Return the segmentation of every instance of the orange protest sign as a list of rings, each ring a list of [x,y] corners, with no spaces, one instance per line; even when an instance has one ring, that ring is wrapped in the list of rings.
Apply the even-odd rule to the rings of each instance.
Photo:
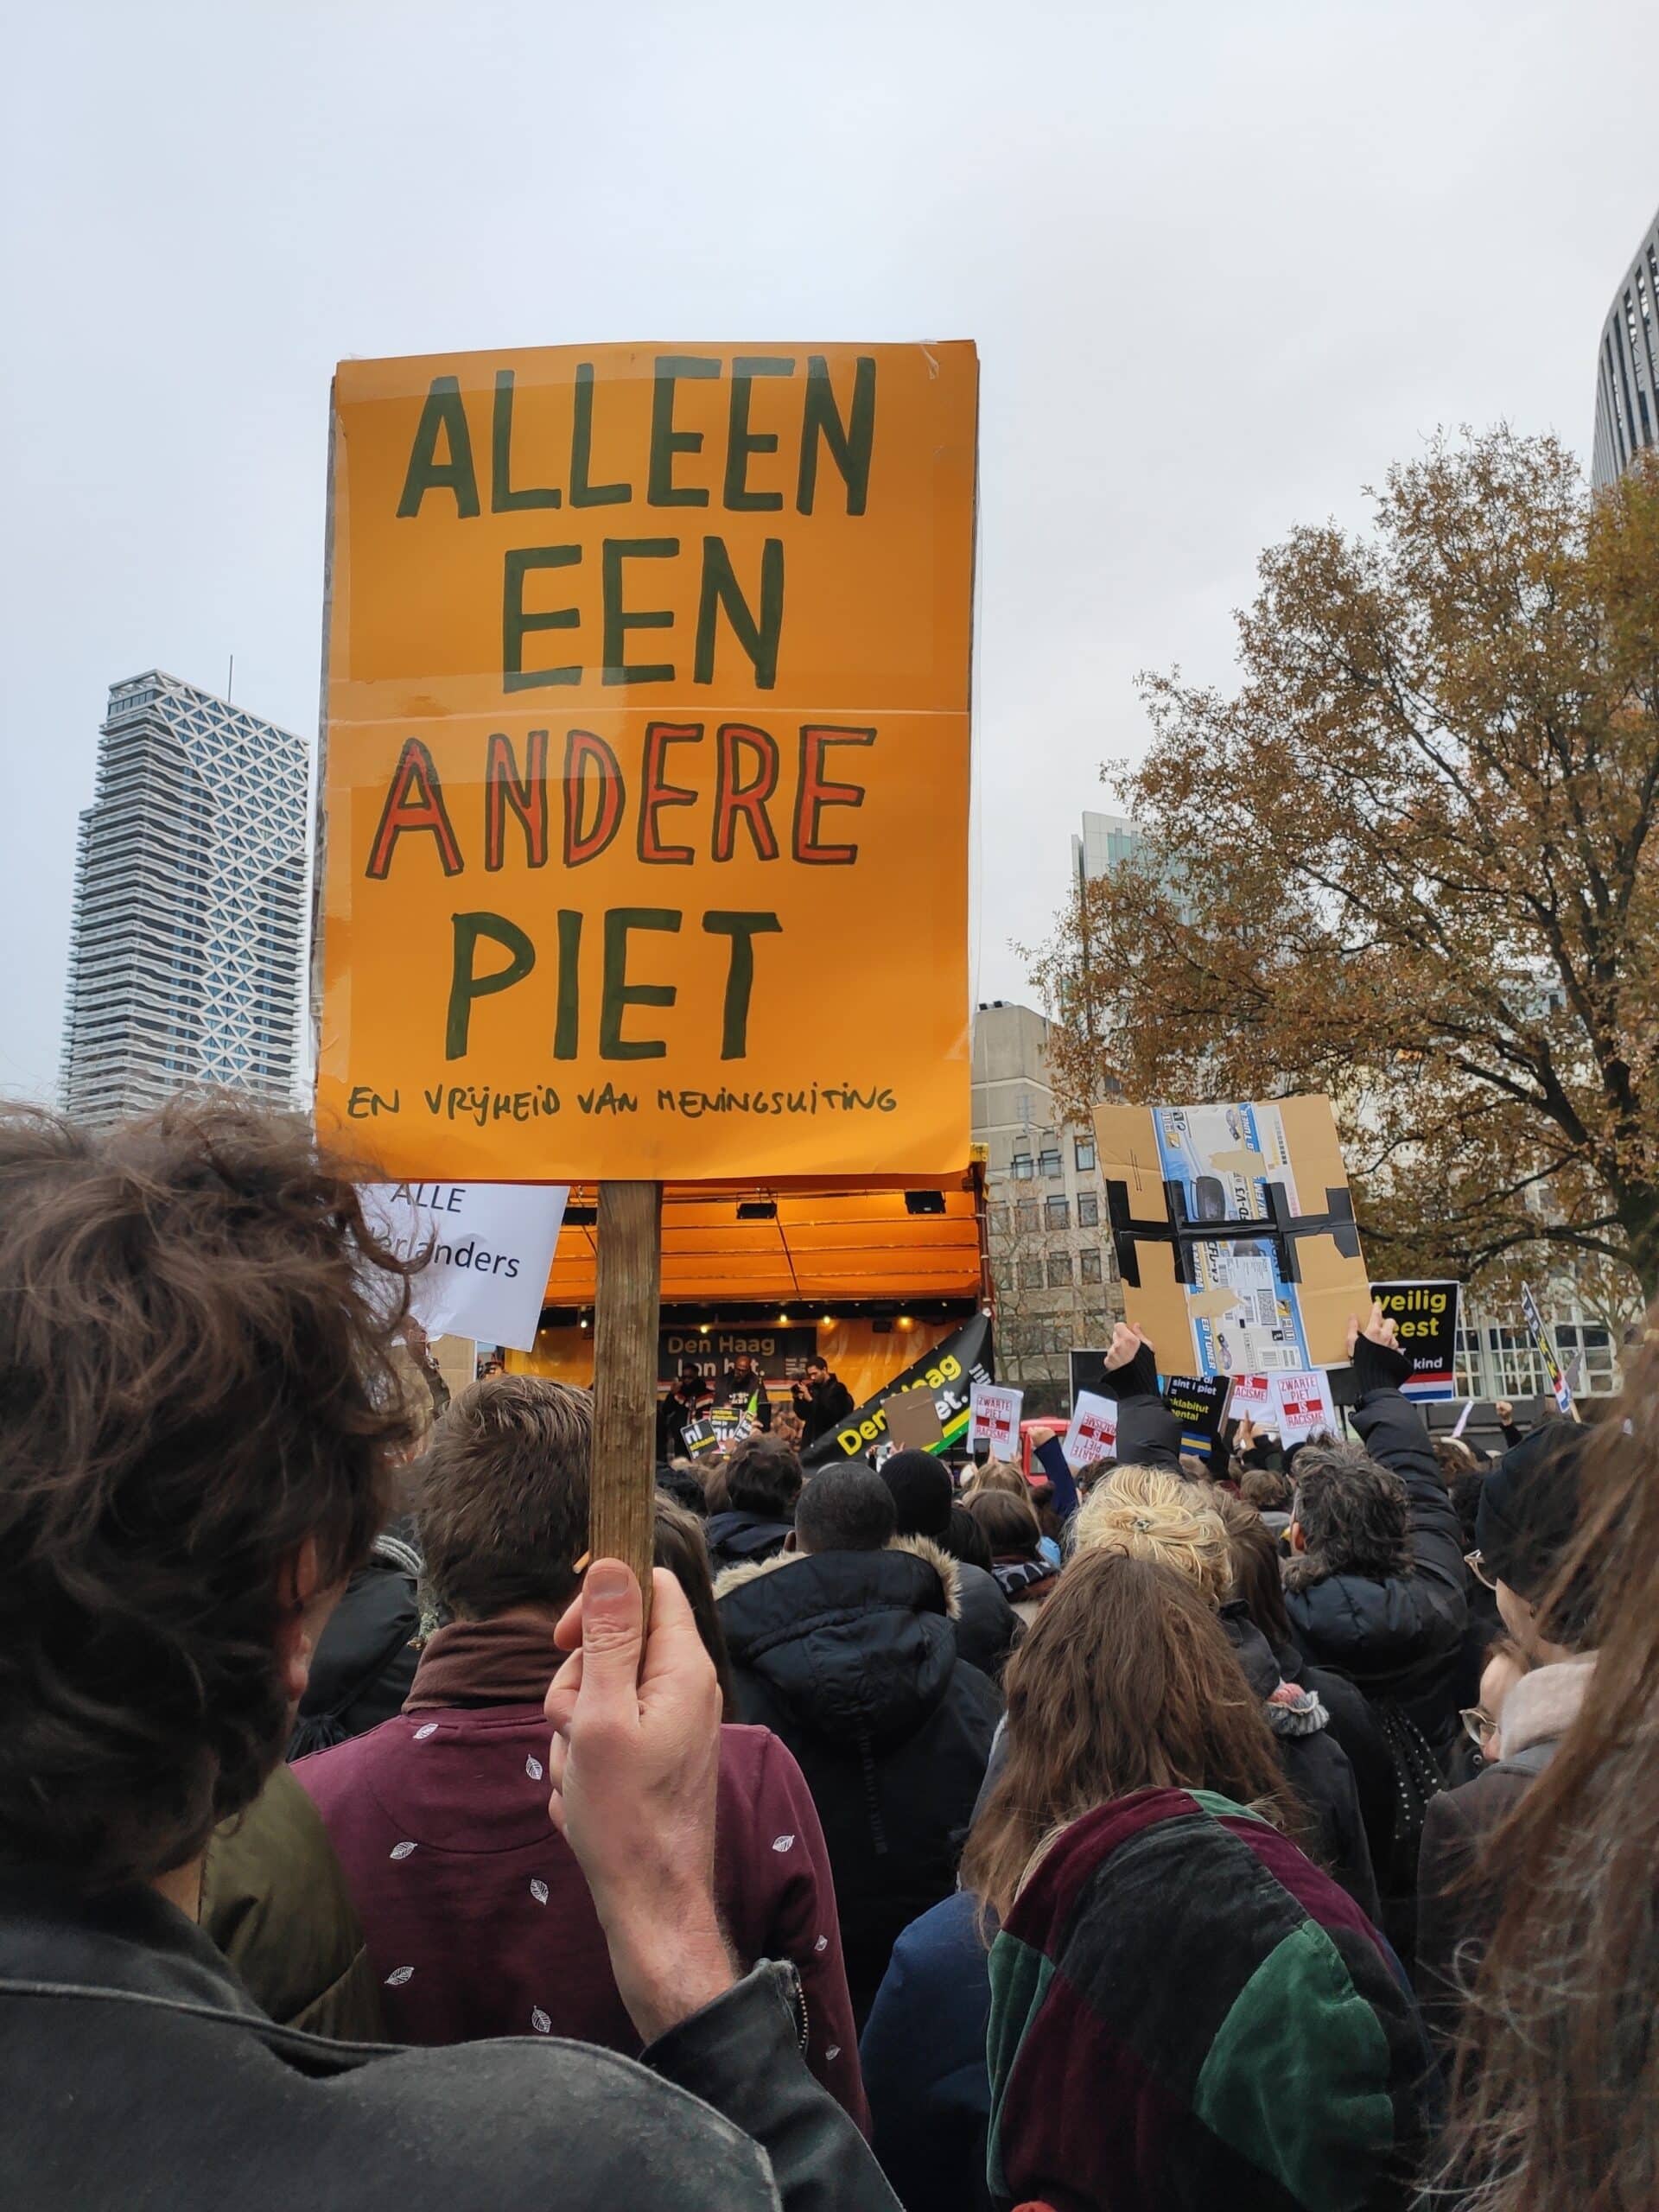
[[[604,346],[343,363],[334,395],[318,1111],[355,1126],[391,1173],[506,1181],[941,1172],[960,1166],[969,1146],[966,935],[969,639],[977,404],[972,346]]]

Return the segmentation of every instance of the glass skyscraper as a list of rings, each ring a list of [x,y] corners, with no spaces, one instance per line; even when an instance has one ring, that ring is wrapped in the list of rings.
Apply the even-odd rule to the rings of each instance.
[[[94,801],[81,815],[61,1081],[64,1109],[96,1125],[155,1104],[185,1085],[222,1084],[276,1105],[295,1102],[299,1076],[304,988],[308,757],[302,740],[222,699],[156,671],[112,686],[99,747]]]

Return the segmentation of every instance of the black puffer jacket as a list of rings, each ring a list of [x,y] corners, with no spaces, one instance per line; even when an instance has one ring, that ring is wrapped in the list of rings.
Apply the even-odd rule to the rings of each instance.
[[[795,1755],[813,1794],[835,1877],[849,1985],[861,2028],[902,1929],[952,1890],[959,1846],[980,1786],[999,1712],[999,1697],[987,1678],[957,1655],[954,1562],[924,1538],[903,1538],[882,1552],[793,1554],[725,1574],[716,1589],[742,1721],[770,1726]]]
[[[1408,1494],[1412,1573],[1382,1578],[1338,1573],[1313,1580],[1301,1562],[1294,1563],[1287,1579],[1286,1604],[1294,1635],[1309,1661],[1345,1674],[1373,1703],[1395,1701],[1444,1762],[1458,1734],[1458,1665],[1469,1613],[1459,1524],[1420,1414],[1395,1388],[1372,1382],[1380,1364],[1357,1348],[1356,1367],[1363,1394],[1351,1418],[1372,1456],[1402,1478]]]
[[[959,1656],[994,1681],[999,1681],[1007,1657],[1021,1636],[1022,1623],[992,1573],[975,1564],[956,1559],[958,1609],[956,1623]]]
[[[400,1713],[416,1670],[420,1615],[416,1586],[421,1558],[405,1523],[378,1536],[367,1564],[353,1577],[342,1599],[325,1624],[315,1653],[288,1752],[291,1759],[328,1748],[375,1728]]]
[[[1330,1716],[1317,1692],[1306,1683],[1287,1682],[1268,1639],[1249,1618],[1243,1602],[1232,1601],[1222,1608],[1221,1622],[1250,1687],[1262,1703],[1285,1777],[1313,1824],[1306,1847],[1375,1923],[1381,1918],[1377,1886],[1352,1768],[1330,1727]]]
[[[793,1524],[735,1509],[712,1515],[705,1523],[705,1536],[715,1573],[718,1573],[721,1569],[767,1560],[782,1552]]]

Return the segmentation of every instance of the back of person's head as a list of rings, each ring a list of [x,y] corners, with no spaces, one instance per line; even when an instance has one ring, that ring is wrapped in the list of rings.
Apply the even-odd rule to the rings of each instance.
[[[1476,1543],[1484,1571],[1497,1584],[1498,1607],[1511,1634],[1524,1639],[1535,1637],[1575,1649],[1584,1648],[1590,1633],[1599,1561],[1586,1561],[1567,1587],[1551,1593],[1574,1541],[1580,1514],[1583,1469],[1592,1432],[1574,1423],[1548,1423],[1511,1448],[1484,1478],[1477,1506]],[[1548,1618],[1543,1611],[1546,1599],[1551,1599]]]
[[[735,1721],[738,1713],[728,1647],[715,1603],[710,1565],[702,1522],[699,1516],[658,1491],[655,1510],[654,1564],[672,1573],[688,1599],[700,1637],[714,1665],[721,1694],[723,1719]]]
[[[964,1499],[988,1491],[999,1490],[1020,1497],[1027,1496],[1029,1487],[1027,1478],[1015,1463],[991,1458],[973,1471],[963,1487]]]
[[[1465,1554],[1478,1548],[1477,1532],[1479,1503],[1489,1466],[1482,1465],[1456,1474],[1450,1484],[1449,1493],[1458,1519],[1462,1545]]]
[[[1448,1436],[1439,1436],[1432,1440],[1431,1447],[1444,1483],[1449,1492],[1458,1478],[1475,1468],[1478,1465],[1472,1449],[1460,1440]]]
[[[796,1543],[801,1553],[815,1554],[836,1551],[871,1552],[884,1548],[896,1534],[896,1516],[891,1491],[879,1475],[861,1460],[832,1465],[815,1473],[803,1489],[796,1511]]]
[[[1301,1447],[1295,1459],[1293,1527],[1300,1532],[1303,1554],[1289,1570],[1292,1584],[1302,1586],[1332,1575],[1346,1573],[1379,1580],[1412,1573],[1408,1495],[1402,1478],[1376,1461],[1363,1447],[1332,1439],[1316,1440]]]
[[[709,1452],[698,1456],[694,1464],[703,1488],[707,1513],[709,1517],[730,1510],[730,1503],[727,1454],[718,1452]]]
[[[945,1532],[938,1540],[943,1548],[958,1562],[988,1573],[994,1564],[992,1551],[984,1530],[964,1505],[953,1500]]]
[[[378,1244],[363,1218],[354,1173],[319,1150],[308,1124],[228,1099],[186,1100],[100,1135],[31,1109],[0,1109],[0,1863],[41,1863],[86,1891],[153,1878],[195,1858],[216,1823],[250,1803],[283,1752],[308,1636],[308,1604],[342,1583],[365,1556],[385,1515],[389,1464],[416,1432],[392,1356],[412,1265]]]
[[[1007,1757],[970,1834],[963,1866],[963,1881],[1000,1916],[1005,1915],[1033,1855],[1058,1827],[1110,1801],[1148,1786],[1211,1790],[1257,1810],[1293,1833],[1300,1824],[1265,1721],[1212,1606],[1193,1579],[1150,1561],[1105,1548],[1077,1556],[1068,1566],[1005,1671]]]
[[[764,1519],[786,1522],[792,1517],[804,1478],[798,1455],[785,1442],[763,1433],[741,1439],[732,1449],[726,1468],[727,1495],[730,1509]]]
[[[1226,1535],[1231,1567],[1230,1598],[1243,1603],[1249,1618],[1274,1650],[1281,1653],[1294,1647],[1286,1605],[1279,1542],[1254,1508],[1218,1491],[1212,1504]]]
[[[1239,1479],[1240,1494],[1244,1503],[1259,1512],[1286,1510],[1289,1506],[1293,1493],[1290,1479],[1281,1470],[1259,1466],[1244,1467]]]
[[[944,1541],[950,1524],[953,1494],[950,1473],[938,1459],[921,1449],[909,1448],[889,1453],[879,1471],[894,1501],[898,1532]]]
[[[705,1490],[693,1463],[683,1459],[657,1469],[656,1482],[659,1496],[665,1496],[701,1521],[708,1517],[709,1507]]]
[[[1194,1581],[1217,1608],[1228,1596],[1232,1577],[1231,1552],[1220,1519],[1193,1484],[1160,1469],[1128,1465],[1118,1467],[1110,1478],[1096,1487],[1079,1510],[1074,1527],[1074,1552],[1109,1549],[1166,1567]]]
[[[563,1609],[579,1586],[575,1563],[587,1548],[592,1427],[591,1397],[582,1389],[531,1375],[502,1375],[473,1384],[455,1399],[440,1420],[420,1468],[416,1516],[429,1593],[442,1615],[481,1620],[522,1605]]]
[[[1035,1558],[1042,1532],[1037,1513],[1027,1497],[1000,1488],[976,1491],[965,1499],[965,1510],[986,1537],[994,1560]]]

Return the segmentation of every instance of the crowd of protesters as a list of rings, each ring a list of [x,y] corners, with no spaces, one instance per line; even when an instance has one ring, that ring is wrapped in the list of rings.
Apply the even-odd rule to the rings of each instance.
[[[664,1399],[650,1630],[632,1573],[587,1551],[592,1423],[586,1392],[530,1375],[488,1373],[450,1402],[407,1308],[413,1263],[376,1243],[353,1176],[296,1122],[207,1100],[95,1136],[41,1112],[0,1115],[0,2012],[4,2201],[41,2208],[573,2208],[866,2209],[1478,2206],[1497,2212],[1636,2211],[1659,2189],[1659,1354],[1638,1354],[1619,1420],[1508,1430],[1500,1458],[1433,1444],[1380,1309],[1351,1325],[1352,1430],[1285,1454],[1245,1429],[1195,1467],[1159,1394],[1156,1348],[1120,1326],[1108,1358],[1119,1457],[1075,1475],[1054,1437],[1036,1439],[1036,1475],[912,1452],[801,1463],[846,1415],[846,1390],[821,1366],[783,1403],[747,1365],[725,1382],[751,1433],[724,1452],[676,1457],[710,1399],[695,1369]]]

